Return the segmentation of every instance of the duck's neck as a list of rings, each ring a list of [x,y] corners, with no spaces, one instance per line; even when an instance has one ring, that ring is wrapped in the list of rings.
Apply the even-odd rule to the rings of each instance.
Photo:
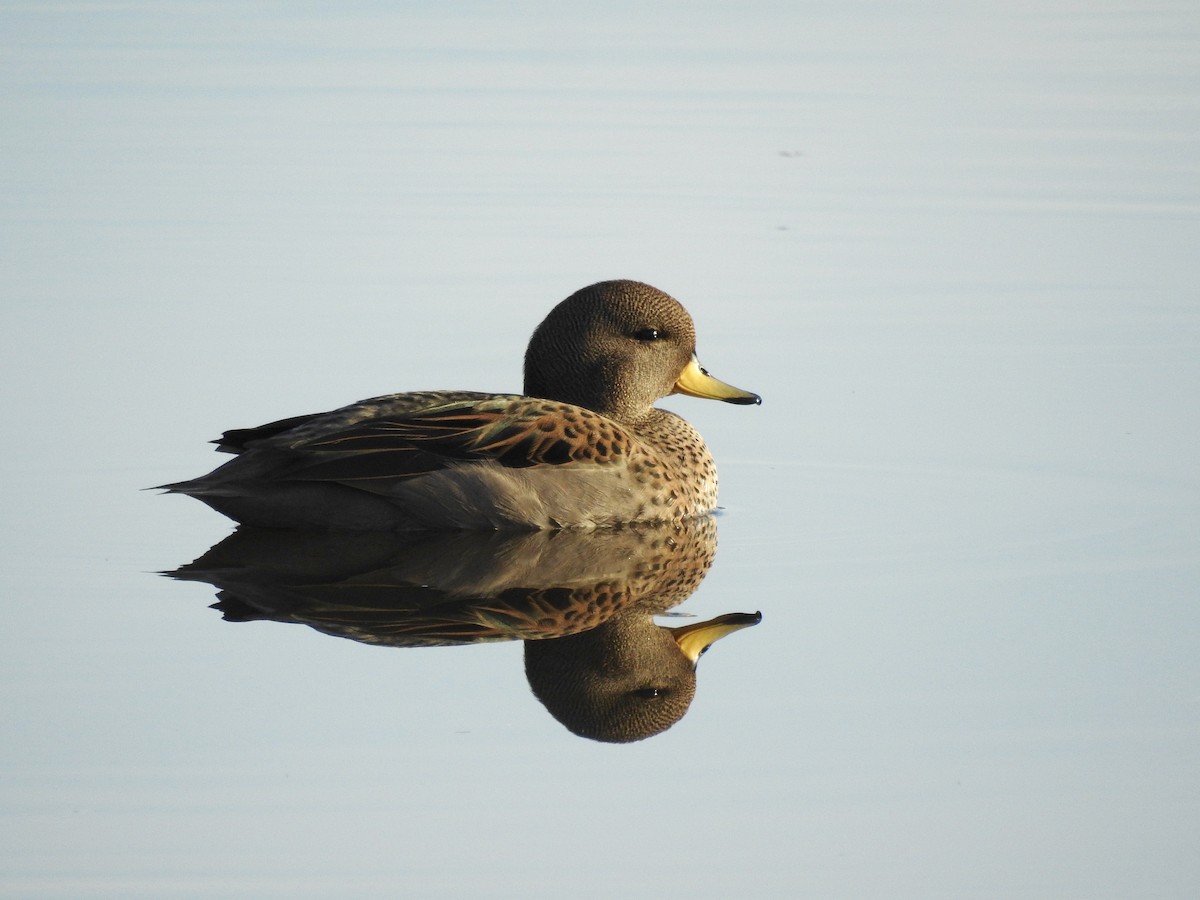
[[[636,372],[630,373],[626,367],[605,359],[599,359],[589,364],[582,360],[575,360],[576,370],[567,377],[554,372],[542,374],[534,367],[526,366],[524,390],[526,395],[567,403],[585,408],[627,425],[635,425],[657,412],[652,408],[655,396],[642,387]]]

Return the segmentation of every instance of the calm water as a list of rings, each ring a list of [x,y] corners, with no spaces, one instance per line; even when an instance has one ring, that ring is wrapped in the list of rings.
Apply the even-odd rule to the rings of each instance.
[[[1065,898],[1194,897],[1200,886],[1200,415],[1200,17],[1194,3],[1053,3],[635,4],[410,5],[402,12],[367,3],[280,6],[9,4],[0,12],[2,406],[6,413],[0,666],[6,738],[0,748],[0,895],[19,897],[420,896]],[[230,523],[195,502],[139,489],[205,472],[218,460],[205,442],[224,431],[400,389],[518,390],[524,341],[551,305],[585,283],[614,276],[644,279],[681,298],[697,320],[702,361],[718,377],[764,395],[760,410],[671,398],[706,436],[723,472],[718,553],[703,582],[666,626],[761,609],[763,622],[720,641],[702,660],[689,713],[661,736],[618,746],[574,737],[531,695],[520,641],[419,649],[367,646],[293,623],[223,621],[212,584],[161,578],[227,537]]]

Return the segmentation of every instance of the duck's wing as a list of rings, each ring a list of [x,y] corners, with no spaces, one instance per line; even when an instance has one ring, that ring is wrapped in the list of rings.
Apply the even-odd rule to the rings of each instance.
[[[281,447],[282,434],[270,442],[286,452],[291,459],[285,477],[289,479],[349,482],[413,477],[467,462],[489,461],[511,468],[614,463],[626,455],[634,439],[621,425],[592,411],[570,405],[526,397],[490,396],[402,412],[376,415],[344,426],[312,429],[304,436],[302,427]]]
[[[277,446],[286,446],[297,439],[325,433],[378,417],[403,415],[456,402],[480,400],[512,395],[500,395],[463,391],[432,391],[399,393],[370,398],[330,412],[294,416],[255,427],[229,430],[213,442],[221,452],[240,454],[256,443],[270,442]]]
[[[235,454],[243,453],[253,443],[269,439],[288,431],[301,427],[319,418],[324,414],[308,414],[289,418],[251,428],[229,430],[223,433],[222,437],[211,442],[217,445],[217,451]]]

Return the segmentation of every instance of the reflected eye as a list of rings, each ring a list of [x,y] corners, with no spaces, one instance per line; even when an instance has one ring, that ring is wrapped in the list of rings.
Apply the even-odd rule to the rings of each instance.
[[[648,687],[630,691],[631,695],[643,700],[653,700],[665,695],[666,691],[665,689],[654,687]]]
[[[663,335],[658,329],[650,328],[645,328],[634,332],[633,337],[637,340],[643,342],[652,342],[661,339]]]

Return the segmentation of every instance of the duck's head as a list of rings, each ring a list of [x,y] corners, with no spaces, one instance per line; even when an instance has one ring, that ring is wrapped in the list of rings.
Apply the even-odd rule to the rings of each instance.
[[[713,379],[697,362],[695,329],[691,317],[678,301],[648,284],[626,280],[604,281],[580,290],[555,306],[533,333],[525,357],[525,393],[530,396],[557,400],[588,408],[619,421],[634,422],[646,414],[655,401],[674,392],[740,404],[760,404],[759,396]]]

